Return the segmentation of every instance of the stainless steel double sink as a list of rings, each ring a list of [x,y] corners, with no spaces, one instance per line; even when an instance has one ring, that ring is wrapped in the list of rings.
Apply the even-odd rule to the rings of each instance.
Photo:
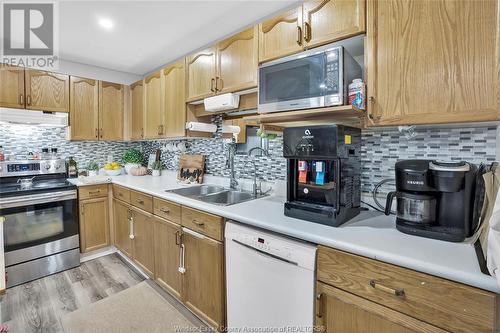
[[[235,204],[259,198],[266,195],[254,195],[253,193],[231,189],[216,185],[199,185],[201,186],[196,186],[170,190],[166,190],[166,192],[173,193],[190,198],[213,204],[217,205],[226,206]]]

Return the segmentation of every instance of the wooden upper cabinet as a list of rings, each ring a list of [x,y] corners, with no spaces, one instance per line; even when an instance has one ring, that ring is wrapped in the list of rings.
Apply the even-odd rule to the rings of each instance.
[[[124,103],[123,105],[124,98],[124,85],[101,81],[99,83],[99,98],[100,102],[99,109],[99,139],[104,140],[123,140]]]
[[[198,52],[186,58],[187,91],[187,101],[195,101],[213,95],[215,92],[216,64],[216,47],[214,46]]]
[[[365,0],[314,0],[312,1],[307,1],[303,3],[303,36],[308,48],[317,46],[353,36],[365,32],[365,20],[366,22],[365,9],[366,5]]]
[[[163,114],[164,120],[163,122],[164,126],[163,137],[179,137],[185,135],[186,111],[185,98],[185,60],[181,60],[169,66],[162,70],[163,76]]]
[[[69,86],[70,80],[68,75],[54,73],[37,70],[25,69],[25,78],[26,108],[28,109],[58,112],[69,112]]]
[[[144,89],[145,99],[144,110],[145,114],[144,119],[145,119],[144,128],[144,137],[149,139],[161,137],[163,130],[162,126],[164,126],[163,121],[162,94],[162,85],[161,70],[155,73],[150,75],[144,79]]]
[[[99,89],[97,80],[88,79],[71,76],[70,81],[70,114],[71,136],[71,140],[98,140],[99,135],[98,130],[99,100],[98,96]]]
[[[494,0],[468,1],[437,0],[433,1],[411,1],[394,0],[390,1],[367,1],[367,28],[368,110],[372,125],[396,125],[500,120],[500,58],[497,53],[500,48],[500,17],[499,2]]]
[[[2,65],[0,63],[0,107],[15,108],[24,108],[25,106],[24,77],[24,68],[12,66]]]
[[[342,333],[346,332],[353,333],[379,332],[390,333],[446,333],[446,331],[428,324],[424,322],[390,309],[378,304],[322,283],[317,283],[316,318],[315,326],[323,328],[322,332],[329,333]]]
[[[300,6],[275,17],[265,21],[259,24],[259,62],[262,62],[271,60],[298,52],[303,49],[302,20],[303,16],[302,11],[302,6]]]
[[[258,27],[256,26],[239,33],[217,44],[217,66],[218,78],[216,84],[217,91],[222,93],[239,91],[251,88],[257,87],[258,57]]]
[[[130,86],[131,102],[131,120],[132,124],[131,129],[131,139],[135,140],[139,140],[144,138],[144,130],[143,126],[144,120],[144,96],[143,81],[141,80]]]

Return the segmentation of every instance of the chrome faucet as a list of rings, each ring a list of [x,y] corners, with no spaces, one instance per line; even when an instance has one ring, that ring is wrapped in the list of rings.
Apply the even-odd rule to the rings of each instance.
[[[236,152],[236,143],[234,139],[234,137],[231,142],[228,145],[228,156],[226,160],[226,166],[230,168],[230,188],[232,189],[236,189],[238,184],[238,181],[236,180],[235,171],[235,166],[234,159]]]
[[[245,162],[244,166],[245,168],[247,164],[251,163],[253,166],[253,190],[252,192],[254,197],[256,198],[260,192],[261,195],[262,193],[261,183],[257,184],[257,167],[255,161],[251,160]]]

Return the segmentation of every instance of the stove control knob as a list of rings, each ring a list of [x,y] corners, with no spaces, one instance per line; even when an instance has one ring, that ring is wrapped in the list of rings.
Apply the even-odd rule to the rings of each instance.
[[[54,166],[56,170],[59,170],[61,168],[61,164],[60,163],[56,163]]]
[[[48,170],[51,168],[51,165],[47,163],[44,165],[44,167],[47,171]]]

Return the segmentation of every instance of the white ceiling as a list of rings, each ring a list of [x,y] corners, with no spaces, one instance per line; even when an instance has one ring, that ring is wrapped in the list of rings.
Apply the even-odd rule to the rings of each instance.
[[[178,58],[235,32],[296,3],[297,0],[242,1],[238,0],[214,1],[186,1],[59,1],[60,35],[59,55],[61,59],[102,67],[118,71],[142,75]],[[113,23],[113,28],[106,30],[97,23],[102,18],[110,19]]]

